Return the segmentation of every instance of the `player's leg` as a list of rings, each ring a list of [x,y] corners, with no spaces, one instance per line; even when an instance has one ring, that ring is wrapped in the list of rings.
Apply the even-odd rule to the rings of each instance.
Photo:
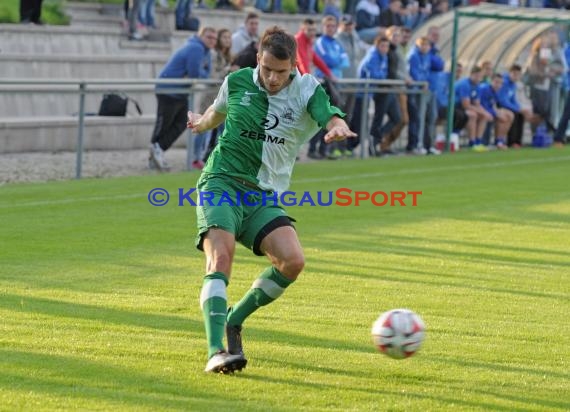
[[[210,372],[220,372],[227,373],[242,369],[247,362],[242,356],[233,356],[226,352],[223,341],[227,312],[227,294],[226,289],[229,281],[235,248],[235,234],[239,226],[241,211],[239,207],[226,204],[220,205],[218,200],[223,196],[230,196],[234,189],[224,179],[205,179],[197,184],[199,191],[197,213],[198,233],[196,245],[199,249],[203,250],[206,258],[206,270],[200,295],[200,305],[203,313],[208,349],[208,361],[205,371]],[[200,199],[207,198],[212,198],[212,204]]]
[[[235,250],[235,240],[233,234],[224,230],[212,228],[208,231],[204,237],[203,244],[204,253],[206,258],[206,271],[200,296],[200,304],[203,314],[208,345],[208,356],[209,358],[219,351],[224,349],[223,341],[226,317],[227,313],[227,296],[226,289],[229,281],[231,270],[231,266]]]
[[[250,289],[228,312],[226,333],[228,340],[228,349],[230,353],[243,353],[241,342],[241,327],[244,321],[248,317],[260,307],[267,305],[282,295],[286,288],[290,286],[304,267],[304,256],[295,231],[291,224],[291,220],[279,206],[278,207],[264,208],[251,219],[255,224],[242,234],[240,240],[246,247],[250,247],[258,255],[267,255],[272,265],[265,269],[253,283]],[[262,226],[260,222],[266,222]]]

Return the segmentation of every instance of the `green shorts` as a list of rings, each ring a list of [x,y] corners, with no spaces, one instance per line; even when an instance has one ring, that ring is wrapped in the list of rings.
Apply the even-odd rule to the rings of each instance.
[[[284,226],[291,226],[295,220],[288,216],[283,208],[273,200],[273,192],[256,189],[228,176],[214,175],[202,175],[197,185],[197,205],[196,209],[197,217],[198,234],[196,238],[196,247],[203,252],[203,238],[210,228],[219,228],[234,234],[236,240],[259,256],[263,256],[260,247],[262,240],[275,229]]]

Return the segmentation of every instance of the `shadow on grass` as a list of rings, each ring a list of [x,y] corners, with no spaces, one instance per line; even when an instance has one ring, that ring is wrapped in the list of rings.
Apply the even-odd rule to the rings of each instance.
[[[359,265],[359,268],[368,269],[366,273],[355,273],[353,264],[346,264],[347,268],[345,271],[335,266],[334,271],[327,270],[331,265],[331,261],[322,259],[311,258],[311,260],[319,263],[316,265],[307,265],[314,271],[321,268],[331,276],[349,277],[353,277],[400,283],[406,283],[418,285],[427,285],[444,288],[453,288],[473,290],[479,292],[483,291],[521,296],[545,298],[559,300],[567,300],[569,295],[562,293],[554,293],[536,292],[494,287],[490,287],[482,285],[470,285],[465,283],[462,277],[456,277],[457,282],[446,282],[434,280],[432,278],[441,277],[448,277],[453,278],[453,276],[443,274],[436,272],[430,272],[386,266],[382,266],[380,271],[378,267]],[[421,280],[411,279],[404,276],[412,274],[426,276]],[[403,276],[388,275],[383,272],[392,273],[401,273]],[[339,262],[334,262],[334,266],[344,264]]]
[[[133,326],[161,330],[171,330],[199,332],[203,332],[203,323],[185,317],[166,315],[159,315],[150,313],[136,312],[93,305],[60,301],[50,299],[11,294],[0,294],[0,308],[18,312],[37,313],[57,317],[92,320],[121,325]]]
[[[50,316],[68,318],[97,321],[121,325],[141,327],[160,330],[189,331],[202,335],[204,327],[202,322],[186,317],[180,317],[169,315],[161,315],[106,308],[98,306],[58,301],[42,298],[8,294],[1,294],[0,299],[0,308],[14,311],[30,313],[38,313]],[[326,338],[322,338],[293,333],[289,333],[252,327],[247,327],[248,337],[254,338],[265,341],[288,344],[297,341],[309,346],[328,349],[341,349],[360,352],[369,353],[371,348],[367,345],[356,345],[350,342]]]
[[[465,391],[464,387],[458,388],[458,396],[453,398],[446,396],[426,393],[426,383],[417,382],[417,385],[423,388],[415,391],[404,385],[398,385],[398,388],[393,390],[386,390],[379,388],[372,389],[365,387],[366,381],[362,385],[349,387],[342,387],[343,392],[353,392],[360,393],[361,402],[364,406],[372,402],[376,402],[378,395],[389,396],[399,400],[400,404],[402,398],[409,398],[413,400],[418,400],[436,402],[442,406],[454,408],[460,407],[479,410],[506,411],[504,412],[523,411],[528,411],[528,407],[522,408],[518,408],[511,406],[503,406],[483,401],[466,399],[469,395],[469,390]],[[288,379],[271,376],[250,374],[243,374],[240,379],[259,382],[270,383],[281,386],[283,385],[308,386],[315,389],[326,390],[332,393],[339,390],[339,385],[331,384],[320,382],[309,382],[305,380],[301,382],[297,379]],[[321,403],[331,408],[340,406],[341,401],[336,402],[334,397]],[[363,396],[369,396],[369,399]]]
[[[88,360],[82,357],[76,357],[0,349],[0,363],[2,372],[0,376],[0,387],[21,392],[45,393],[53,397],[57,396],[68,400],[72,404],[81,400],[94,401],[104,409],[111,404],[123,403],[135,406],[161,410],[173,408],[179,410],[190,410],[201,404],[203,408],[210,407],[222,407],[231,404],[232,397],[218,390],[214,398],[210,392],[178,382],[171,381],[164,375],[156,376],[135,371],[131,369]],[[81,409],[83,405],[75,405]]]

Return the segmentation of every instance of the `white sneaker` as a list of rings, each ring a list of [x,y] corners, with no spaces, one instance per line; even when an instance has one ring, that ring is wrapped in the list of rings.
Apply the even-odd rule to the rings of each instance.
[[[423,147],[419,147],[415,149],[414,152],[417,155],[425,155],[429,152]]]
[[[431,148],[427,149],[427,154],[434,155],[440,155],[441,153],[441,151],[433,147],[429,147]]]
[[[220,351],[212,356],[209,360],[204,371],[207,372],[229,374],[235,371],[241,371],[247,365],[247,360],[241,355],[232,355],[225,351]]]
[[[159,170],[167,170],[170,168],[169,167],[164,157],[164,152],[161,148],[158,143],[155,143],[151,145],[150,152],[150,159]]]

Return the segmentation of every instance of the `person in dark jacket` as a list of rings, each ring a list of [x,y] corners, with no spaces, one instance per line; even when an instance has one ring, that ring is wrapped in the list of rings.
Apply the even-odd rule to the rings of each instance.
[[[169,93],[169,89],[184,87],[182,85],[170,84],[158,84],[156,88],[157,95],[157,115],[155,127],[152,136],[149,163],[149,167],[167,171],[168,167],[163,155],[179,137],[186,128],[188,107],[188,93],[173,92]],[[190,38],[187,43],[174,53],[159,74],[159,79],[209,78],[211,66],[210,50],[215,46],[217,40],[216,31],[213,27],[203,27],[198,35]]]

